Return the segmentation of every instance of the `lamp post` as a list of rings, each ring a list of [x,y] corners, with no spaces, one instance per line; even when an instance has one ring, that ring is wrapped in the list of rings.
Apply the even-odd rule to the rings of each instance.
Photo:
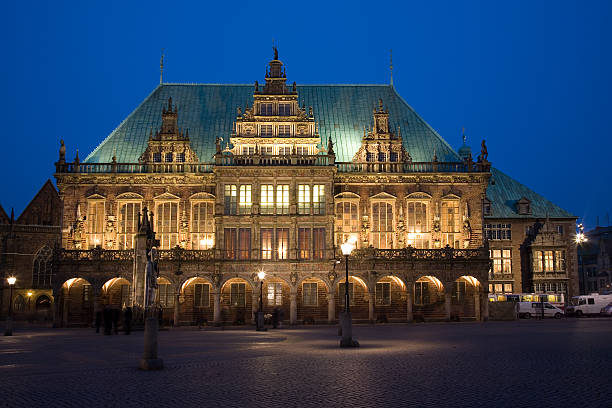
[[[588,241],[584,233],[584,227],[582,223],[577,225],[577,230],[575,240],[577,246],[578,254],[579,265],[581,269],[580,274],[582,276],[583,288],[583,293],[586,294],[587,292],[587,284],[586,277],[584,273],[584,261],[582,251],[582,245]]]
[[[359,343],[355,340],[352,339],[352,322],[350,313],[349,274],[348,262],[350,254],[354,250],[357,239],[352,235],[346,242],[341,245],[341,249],[342,253],[345,257],[345,308],[344,312],[340,314],[340,321],[342,334],[342,338],[340,342],[340,347],[358,347]]]
[[[256,331],[266,331],[264,319],[263,304],[263,285],[266,274],[262,269],[257,273],[260,283],[260,287],[259,306],[258,311],[256,317]]]
[[[10,288],[9,300],[9,304],[8,315],[6,321],[6,327],[4,335],[7,336],[12,336],[12,328],[13,324],[12,319],[12,315],[13,293],[13,287],[16,282],[16,278],[14,277],[13,277],[6,278]]]

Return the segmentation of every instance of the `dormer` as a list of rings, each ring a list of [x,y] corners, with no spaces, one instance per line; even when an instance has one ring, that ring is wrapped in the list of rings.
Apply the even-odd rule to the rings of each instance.
[[[372,128],[368,130],[364,129],[361,147],[354,156],[353,161],[359,163],[374,163],[378,164],[387,163],[397,163],[410,162],[411,158],[408,152],[404,149],[401,135],[399,129],[397,134],[390,130],[389,123],[389,114],[388,110],[384,109],[382,99],[378,100],[378,108],[374,108],[373,113],[373,117],[374,123]]]
[[[492,211],[491,202],[486,196],[483,200],[483,216],[490,216],[492,215]]]
[[[517,201],[517,211],[519,215],[531,215],[532,211],[531,210],[531,201],[525,197],[523,197]]]
[[[178,126],[178,107],[172,105],[172,97],[169,97],[167,107],[162,107],[162,124],[160,129],[154,133],[152,128],[149,133],[148,146],[138,160],[142,163],[161,163],[170,164],[175,163],[179,164],[190,163],[195,163],[199,161],[198,157],[191,147],[188,129],[184,133]]]

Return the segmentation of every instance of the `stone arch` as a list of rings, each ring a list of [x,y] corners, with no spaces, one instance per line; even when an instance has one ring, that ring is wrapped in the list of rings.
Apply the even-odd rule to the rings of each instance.
[[[91,284],[88,280],[78,277],[67,279],[61,286],[61,297],[62,301],[59,303],[60,313],[64,326],[83,326],[88,325],[93,321],[94,303],[94,295]]]
[[[474,276],[465,275],[456,279],[452,284],[453,285],[451,293],[451,320],[472,319],[480,319],[480,294],[481,286],[479,281]]]
[[[52,299],[48,296],[43,294],[43,295],[38,296],[35,302],[35,309],[37,313],[45,313],[45,314],[50,312],[52,303]]]
[[[303,278],[298,284],[296,293],[297,307],[297,320],[306,323],[313,323],[319,321],[327,321],[329,317],[328,315],[329,299],[334,294],[330,294],[330,286],[325,280],[315,276]]]
[[[257,305],[253,305],[253,296],[255,286],[251,280],[243,277],[232,277],[224,280],[220,286],[221,298],[220,296],[221,314],[221,320],[237,324],[244,324],[252,320],[252,312],[256,310]]]
[[[354,275],[349,275],[349,288],[352,287],[352,291],[349,291],[351,316],[355,320],[369,320],[369,312],[370,292],[367,282],[364,278]],[[336,291],[336,315],[344,311],[345,307],[344,289],[343,289],[346,278],[343,276],[334,282]]]
[[[404,281],[400,277],[393,275],[385,275],[378,278],[374,284],[372,296],[374,296],[374,305],[376,320],[382,322],[405,320],[407,293],[406,294],[407,287]]]
[[[124,306],[130,305],[131,301],[131,284],[129,280],[123,277],[115,277],[108,280],[103,284],[101,294],[102,303],[111,307],[112,308],[120,309]]]
[[[201,324],[213,320],[213,313],[214,301],[213,297],[214,291],[214,285],[209,279],[199,276],[194,276],[185,280],[180,287],[179,306],[179,315],[182,322],[188,322],[191,324]]]
[[[290,315],[291,296],[295,293],[295,287],[289,280],[281,276],[267,274],[263,282],[263,288],[260,288],[260,284],[258,281],[253,291],[253,301],[258,303],[253,305],[253,311],[259,310],[259,300],[260,290],[262,289],[263,294],[262,303],[264,314],[272,314],[277,309],[281,314],[283,319],[289,319]]]
[[[12,309],[15,314],[22,314],[26,312],[26,302],[24,296],[20,294],[18,294],[13,298],[12,303],[13,301]]]
[[[446,316],[445,301],[446,297],[444,285],[437,277],[430,275],[423,275],[416,280],[414,285],[413,302],[414,317],[416,321],[433,320],[445,320]]]

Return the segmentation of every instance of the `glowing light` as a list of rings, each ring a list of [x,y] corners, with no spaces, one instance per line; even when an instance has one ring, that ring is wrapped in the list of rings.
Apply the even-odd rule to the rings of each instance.
[[[27,294],[28,297],[30,297],[34,294],[30,291],[28,291]]]
[[[266,275],[265,271],[261,270],[257,273],[257,275],[260,280],[264,280]]]
[[[355,234],[351,234],[345,243],[341,244],[341,250],[344,256],[349,256],[354,249],[355,249],[355,245],[357,242],[357,238]]]
[[[11,277],[7,278],[7,281],[9,285],[14,285],[16,282],[16,278],[14,277]]]

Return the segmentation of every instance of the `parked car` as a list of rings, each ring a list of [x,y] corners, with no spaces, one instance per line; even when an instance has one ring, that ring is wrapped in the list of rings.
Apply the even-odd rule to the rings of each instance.
[[[588,295],[583,295],[572,297],[570,304],[566,309],[567,314],[573,314],[579,317],[589,315],[596,315],[600,313],[602,308],[612,302],[612,295],[602,295],[595,293]]]
[[[600,314],[606,316],[612,316],[612,302],[611,302],[601,309]]]
[[[518,302],[518,313],[519,317],[529,319],[533,317],[541,317],[542,315],[545,317],[553,317],[559,319],[564,316],[564,311],[561,309],[547,302]]]

